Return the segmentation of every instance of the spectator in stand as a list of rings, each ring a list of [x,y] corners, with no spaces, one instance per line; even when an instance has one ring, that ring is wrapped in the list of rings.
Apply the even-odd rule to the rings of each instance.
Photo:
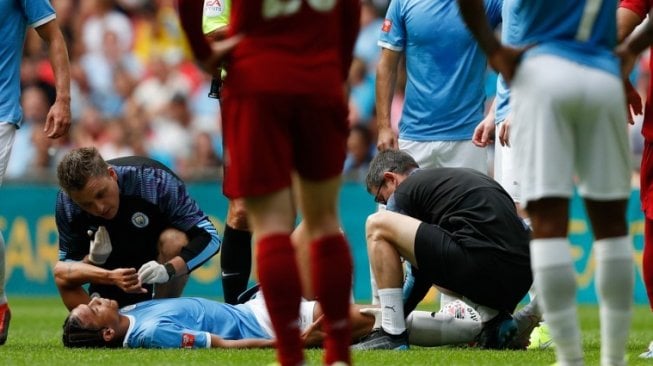
[[[367,126],[359,124],[355,124],[351,129],[347,142],[347,154],[344,165],[343,176],[344,180],[351,180],[360,182],[364,182],[373,156],[374,149],[371,132]]]

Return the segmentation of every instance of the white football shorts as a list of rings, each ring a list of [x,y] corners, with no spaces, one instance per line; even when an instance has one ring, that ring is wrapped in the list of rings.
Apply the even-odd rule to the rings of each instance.
[[[16,126],[13,124],[5,122],[0,122],[0,183],[1,185],[7,168],[11,153],[12,148],[14,141],[16,130]]]
[[[407,153],[416,160],[420,168],[461,167],[471,168],[486,174],[488,173],[488,157],[486,148],[480,148],[474,145],[471,140],[449,141],[418,141],[398,139],[399,149]]]
[[[541,55],[524,59],[518,69],[512,84],[511,105],[513,113],[513,121],[511,135],[514,162],[521,188],[521,201],[525,208],[527,202],[547,197],[571,197],[576,182],[581,196],[595,200],[608,200],[627,199],[630,194],[630,152],[628,140],[624,91],[620,78],[609,73],[550,55]]]

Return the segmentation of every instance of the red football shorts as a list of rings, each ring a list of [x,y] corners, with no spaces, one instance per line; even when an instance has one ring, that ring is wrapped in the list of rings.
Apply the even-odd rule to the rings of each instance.
[[[313,181],[327,180],[341,174],[346,153],[346,141],[348,134],[347,109],[343,98],[335,96],[259,94],[255,96],[225,96],[222,103],[223,133],[225,156],[225,174],[223,188],[224,194],[231,199],[256,196],[274,193],[291,185],[291,174],[294,170],[303,178]]]
[[[647,219],[653,220],[653,142],[651,141],[645,140],[644,147],[642,154],[642,158],[640,172],[640,197],[642,209]]]

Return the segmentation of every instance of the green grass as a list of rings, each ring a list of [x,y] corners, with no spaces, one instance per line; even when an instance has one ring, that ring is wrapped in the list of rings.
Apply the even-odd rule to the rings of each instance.
[[[0,349],[0,365],[59,365],[66,366],[89,365],[103,366],[148,365],[195,365],[206,364],[235,365],[266,365],[274,361],[274,350],[131,350],[127,349],[109,350],[70,350],[63,347],[61,341],[61,326],[67,312],[58,298],[22,298],[12,297],[10,303],[13,313],[9,340]],[[414,347],[407,351],[370,351],[353,353],[354,363],[361,365],[479,365],[550,365],[555,361],[553,350],[531,351],[486,351],[471,349],[443,347],[435,348],[422,348]],[[633,325],[628,345],[629,365],[650,365],[652,360],[642,360],[637,357],[653,338],[653,314],[644,306],[637,306],[633,320]],[[597,308],[593,306],[583,306],[580,313],[584,337],[586,365],[599,365],[599,336]],[[307,355],[310,365],[320,365],[321,350],[307,350]]]

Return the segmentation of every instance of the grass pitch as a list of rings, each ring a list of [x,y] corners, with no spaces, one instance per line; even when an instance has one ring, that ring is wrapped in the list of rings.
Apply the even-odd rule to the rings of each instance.
[[[268,365],[274,361],[273,349],[257,350],[144,350],[122,349],[104,350],[82,349],[71,350],[64,348],[61,342],[61,327],[67,312],[58,298],[25,298],[11,297],[10,301],[12,316],[9,339],[5,345],[0,347],[0,365],[59,365],[63,366],[84,365],[104,366],[147,365],[201,365],[205,364],[234,365]],[[553,350],[521,351],[488,351],[449,347],[427,348],[412,347],[409,351],[360,351],[353,354],[354,363],[361,365],[472,365],[476,366],[495,365],[549,365],[555,362]],[[653,360],[638,359],[638,355],[644,351],[653,337],[653,316],[646,306],[636,306],[628,347],[629,365],[652,365]],[[587,365],[599,365],[599,328],[597,306],[581,306],[580,312]],[[310,365],[320,365],[322,350],[307,350],[307,357]]]

